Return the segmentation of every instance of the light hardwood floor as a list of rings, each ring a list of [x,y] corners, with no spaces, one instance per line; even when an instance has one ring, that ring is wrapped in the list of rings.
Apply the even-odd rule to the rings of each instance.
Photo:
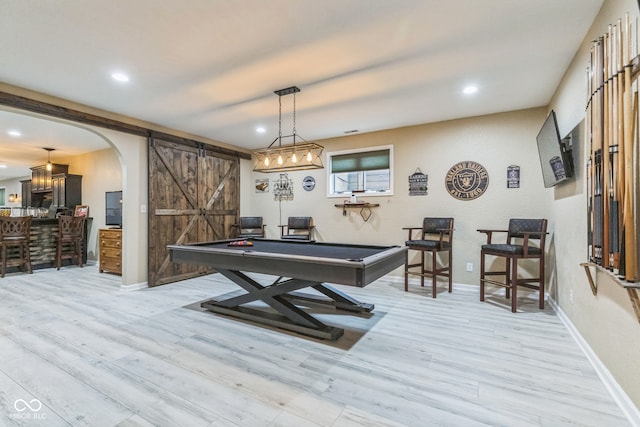
[[[237,288],[218,274],[133,293],[121,291],[119,277],[99,273],[94,266],[34,271],[33,275],[13,273],[0,280],[0,426],[293,426],[617,426],[629,425],[571,336],[551,309],[537,310],[535,299],[520,304],[520,313],[512,314],[506,306],[478,302],[477,288],[457,287],[451,295],[443,291],[433,300],[427,290],[415,285],[405,294],[400,283],[384,278],[364,288],[339,287],[362,301],[376,304],[370,317],[314,312],[327,323],[347,329],[344,337],[333,343],[260,327],[199,310],[198,302]]]

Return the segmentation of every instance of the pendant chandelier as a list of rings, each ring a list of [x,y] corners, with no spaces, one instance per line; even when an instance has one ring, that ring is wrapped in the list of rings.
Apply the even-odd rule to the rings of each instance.
[[[287,88],[274,91],[278,96],[279,104],[279,131],[278,135],[266,149],[253,151],[256,161],[253,170],[259,172],[282,172],[299,170],[318,169],[324,167],[322,161],[321,155],[323,150],[322,146],[315,143],[310,143],[306,141],[296,133],[296,93],[301,91],[297,86]],[[293,93],[293,126],[292,135],[282,136],[282,97]],[[283,138],[292,138],[292,144],[284,145],[282,143]],[[302,143],[297,143],[297,140],[302,141]]]
[[[46,169],[47,171],[51,171],[52,169],[51,156],[50,158],[51,152],[52,151],[56,150],[54,148],[44,147],[42,148],[48,152],[48,159],[46,165]]]

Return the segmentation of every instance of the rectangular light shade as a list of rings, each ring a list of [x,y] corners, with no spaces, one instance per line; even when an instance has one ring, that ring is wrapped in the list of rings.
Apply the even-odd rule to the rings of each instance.
[[[273,147],[261,150],[257,150],[253,152],[255,159],[254,171],[267,173],[274,172],[282,172],[299,170],[318,169],[324,167],[321,155],[324,147],[315,143],[304,143],[302,144],[286,145]]]

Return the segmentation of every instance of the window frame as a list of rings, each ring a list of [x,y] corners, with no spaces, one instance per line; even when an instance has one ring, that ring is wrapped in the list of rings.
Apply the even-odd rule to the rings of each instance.
[[[352,194],[350,192],[338,193],[334,193],[333,185],[332,158],[335,156],[358,153],[372,152],[384,150],[389,150],[389,190],[383,191],[360,192],[356,193],[358,196],[367,197],[394,196],[394,182],[393,178],[394,174],[394,166],[393,145],[382,145],[380,146],[374,146],[336,151],[326,152],[325,164],[327,165],[327,198],[343,198]]]

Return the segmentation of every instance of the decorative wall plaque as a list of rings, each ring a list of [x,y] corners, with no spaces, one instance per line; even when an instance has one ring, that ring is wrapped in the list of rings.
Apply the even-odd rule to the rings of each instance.
[[[282,173],[284,174],[280,174],[279,178],[272,182],[273,186],[274,200],[278,201],[287,200],[293,200],[293,182],[286,173]]]
[[[315,187],[316,183],[315,179],[311,176],[306,176],[303,180],[302,182],[302,186],[304,190],[308,191],[312,191]]]
[[[520,186],[520,167],[516,165],[510,165],[507,169],[507,188],[519,188]]]
[[[269,180],[270,179],[267,178],[263,179],[256,179],[255,182],[255,189],[256,193],[264,193],[269,192]]]
[[[485,168],[478,163],[471,161],[462,161],[451,167],[446,176],[445,183],[447,190],[452,197],[461,200],[472,200],[481,196],[487,190],[489,179],[488,174]]]
[[[422,172],[418,167],[415,172],[408,177],[409,183],[409,196],[427,195],[428,187],[428,176]]]

